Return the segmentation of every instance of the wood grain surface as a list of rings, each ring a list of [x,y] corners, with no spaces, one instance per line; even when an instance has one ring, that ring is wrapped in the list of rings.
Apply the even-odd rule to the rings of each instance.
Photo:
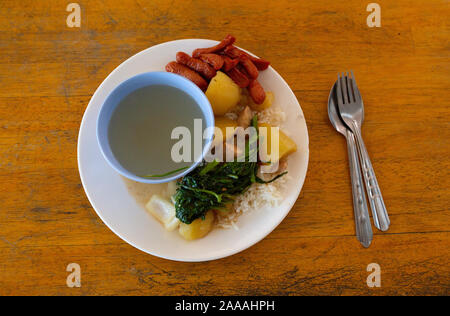
[[[209,1],[79,0],[81,11],[81,28],[68,28],[66,22],[68,1],[1,0],[0,8],[0,294],[5,295],[181,295],[271,295],[448,295],[450,288],[450,173],[450,93],[450,47],[449,0],[381,1],[381,28],[369,28],[366,23],[368,1],[287,1]],[[128,57],[155,44],[182,38],[222,39],[228,33],[234,34],[242,47],[268,59],[293,89],[305,114],[310,136],[310,162],[307,177],[299,199],[285,220],[267,238],[242,253],[217,261],[201,263],[177,263],[147,255],[126,244],[105,226],[89,204],[80,181],[77,165],[77,137],[83,113],[94,91],[109,73]],[[375,232],[373,246],[364,250],[355,238],[346,144],[344,138],[335,132],[328,120],[326,106],[329,90],[339,71],[354,69],[364,99],[366,117],[362,131],[393,223],[388,233]],[[82,288],[68,288],[66,266],[72,262],[80,263],[82,271]],[[382,288],[368,288],[366,266],[373,262],[382,266]]]

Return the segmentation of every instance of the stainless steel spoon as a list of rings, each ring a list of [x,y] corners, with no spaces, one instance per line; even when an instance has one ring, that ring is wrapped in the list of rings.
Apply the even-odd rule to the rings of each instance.
[[[328,115],[331,123],[337,131],[346,137],[347,141],[350,170],[352,187],[354,213],[357,238],[365,248],[369,247],[373,238],[373,233],[370,220],[366,198],[363,187],[363,182],[354,135],[346,126],[340,117],[337,110],[336,87],[336,82],[330,92],[328,100]]]

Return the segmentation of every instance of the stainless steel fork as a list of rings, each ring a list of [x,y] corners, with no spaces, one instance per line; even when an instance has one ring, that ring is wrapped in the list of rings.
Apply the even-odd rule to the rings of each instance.
[[[368,153],[365,146],[361,133],[361,128],[364,117],[364,109],[361,96],[354,77],[353,72],[351,72],[351,77],[347,74],[338,75],[337,88],[337,97],[340,114],[343,120],[356,137],[361,164],[369,202],[373,216],[374,224],[376,228],[382,231],[387,231],[390,225],[390,221],[382,196]]]

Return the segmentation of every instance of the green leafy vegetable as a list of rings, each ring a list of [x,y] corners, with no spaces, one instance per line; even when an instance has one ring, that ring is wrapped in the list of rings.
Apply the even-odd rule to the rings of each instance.
[[[257,177],[258,162],[252,161],[257,159],[250,159],[251,155],[257,154],[258,150],[257,142],[258,138],[258,134],[256,133],[250,137],[246,143],[243,161],[223,162],[212,161],[208,163],[204,162],[190,173],[182,178],[177,184],[177,190],[174,196],[176,212],[176,217],[184,223],[189,224],[194,220],[205,215],[208,210],[215,209],[225,209],[226,204],[233,202],[235,196],[244,192],[255,182],[262,183],[270,183],[287,173],[285,172],[277,176],[269,181],[265,181]],[[257,118],[255,115],[252,120],[252,126],[258,131]]]

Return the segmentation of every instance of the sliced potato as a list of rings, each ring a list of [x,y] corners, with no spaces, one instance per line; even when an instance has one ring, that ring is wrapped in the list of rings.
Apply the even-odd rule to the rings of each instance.
[[[211,210],[206,213],[204,219],[198,218],[190,224],[181,223],[179,227],[179,232],[181,236],[187,240],[193,240],[201,238],[207,235],[211,230],[214,224],[215,216],[214,212]]]
[[[241,98],[241,91],[239,87],[232,79],[222,72],[219,71],[214,78],[212,78],[207,89],[206,93],[205,93],[211,104],[214,114],[219,116],[223,115],[228,112],[237,105]]]
[[[266,92],[266,97],[263,103],[261,104],[256,104],[250,97],[249,102],[249,106],[255,111],[261,111],[266,109],[272,106],[274,99],[274,94],[271,92]]]
[[[150,214],[152,214],[155,218],[161,222],[168,231],[172,231],[176,229],[179,225],[180,221],[176,218],[175,213],[175,207],[171,202],[164,198],[159,195],[155,194],[151,198],[147,204],[146,203],[146,208]]]
[[[289,137],[279,129],[279,159],[281,159],[296,151],[297,150],[297,146],[295,142]],[[267,139],[262,140],[266,146],[267,150],[267,154],[270,155],[271,153],[271,145],[272,139],[271,128],[272,126],[266,123],[259,123],[259,127],[266,127],[267,129]]]

